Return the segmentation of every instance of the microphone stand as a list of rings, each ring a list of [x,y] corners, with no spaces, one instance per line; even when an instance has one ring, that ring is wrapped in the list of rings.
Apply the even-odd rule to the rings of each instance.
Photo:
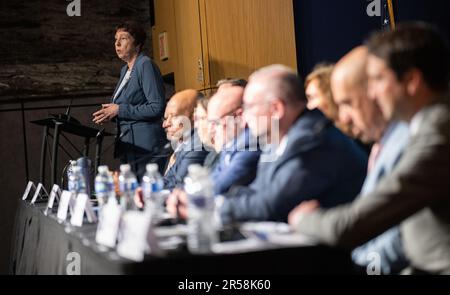
[[[101,156],[102,144],[103,141],[105,128],[103,128],[97,133],[96,138],[96,150],[95,155],[94,174],[96,174],[100,163]]]

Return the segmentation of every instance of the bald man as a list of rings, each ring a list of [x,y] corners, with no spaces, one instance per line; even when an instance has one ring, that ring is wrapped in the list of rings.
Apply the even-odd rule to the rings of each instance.
[[[354,49],[340,60],[336,65],[331,76],[331,85],[334,101],[338,105],[340,121],[347,125],[352,125],[352,134],[357,137],[365,143],[379,142],[388,124],[384,119],[380,109],[376,102],[367,98],[367,76],[365,72],[368,52],[365,47],[361,46]]]
[[[244,87],[229,85],[231,86],[223,88],[212,97],[208,105],[208,120],[210,124],[212,135],[215,139],[215,146],[216,152],[220,154],[219,162],[214,169],[211,175],[214,185],[214,191],[216,195],[223,194],[230,190],[231,187],[241,185],[247,185],[251,183],[256,176],[257,169],[260,153],[256,140],[253,140],[249,131],[245,126],[242,119],[242,110]],[[177,214],[182,218],[187,218],[187,212],[186,208],[187,200],[187,194],[182,190],[174,190],[167,202],[167,208],[169,212],[175,216]]]
[[[368,41],[369,55],[367,59],[368,91],[370,99],[375,99],[379,105],[384,117],[388,120],[402,120],[410,125],[410,138],[403,154],[396,167],[380,181],[374,190],[349,204],[330,209],[314,208],[306,203],[305,208],[299,207],[290,223],[301,233],[312,236],[323,243],[343,248],[352,249],[379,235],[390,228],[400,223],[403,246],[410,262],[410,272],[414,274],[450,274],[450,171],[450,111],[448,96],[448,83],[450,75],[450,49],[444,37],[430,25],[423,23],[406,23],[398,26],[393,31],[381,31],[373,35]],[[378,259],[375,255],[371,255],[375,266]]]
[[[215,194],[222,194],[227,192],[232,186],[241,185],[247,185],[253,181],[255,177],[260,154],[256,141],[251,136],[242,119],[242,109],[244,88],[239,86],[231,86],[217,92],[212,98],[208,106],[208,120],[211,125],[211,134],[215,139],[215,149],[220,155],[219,163],[215,168],[212,174],[212,178],[214,183]]]
[[[331,75],[331,86],[334,99],[339,108],[339,116],[341,121],[352,126],[354,134],[365,143],[374,143],[369,159],[369,169],[361,192],[362,196],[373,191],[382,178],[394,168],[401,156],[409,138],[409,131],[406,124],[395,121],[386,121],[376,101],[368,98],[366,66],[368,57],[367,47],[361,46],[352,50],[337,63]],[[363,267],[368,267],[373,261],[374,253],[380,259],[380,271],[384,274],[393,274],[399,272],[408,265],[405,256],[401,240],[399,228],[397,226],[388,230],[382,235],[353,250],[352,257],[354,262]],[[296,219],[295,212],[290,219]]]
[[[367,47],[361,46],[354,49],[339,61],[332,75],[331,85],[335,100],[339,107],[341,120],[352,124],[355,134],[365,143],[374,143],[369,160],[368,174],[361,193],[364,195],[374,190],[379,181],[394,168],[401,156],[409,138],[409,130],[405,123],[394,121],[389,121],[385,119],[376,101],[368,97],[366,67],[368,56]],[[371,256],[375,253],[379,255],[382,274],[390,274],[397,273],[407,266],[407,260],[405,256],[398,227],[393,227],[382,235],[355,249],[352,253],[352,258],[356,264],[367,267],[371,262]]]
[[[195,107],[200,93],[195,90],[185,90],[175,94],[169,101],[165,110],[163,126],[166,132],[167,138],[171,143],[174,152],[170,158],[164,176],[164,182],[165,188],[171,190],[178,186],[182,186],[184,178],[187,174],[189,165],[194,164],[203,164],[205,158],[208,153],[204,148],[194,128],[193,120]]]

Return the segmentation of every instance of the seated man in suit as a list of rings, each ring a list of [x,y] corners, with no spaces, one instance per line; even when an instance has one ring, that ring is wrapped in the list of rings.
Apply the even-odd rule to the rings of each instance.
[[[360,190],[366,174],[367,158],[363,152],[354,142],[344,135],[318,110],[310,111],[306,109],[306,100],[301,81],[295,72],[283,66],[275,65],[260,69],[251,76],[244,95],[244,119],[254,136],[260,138],[263,145],[256,178],[248,187],[240,187],[230,190],[226,196],[217,200],[222,223],[226,224],[235,221],[287,221],[288,212],[302,200],[318,198],[329,207],[351,201]],[[180,214],[185,210],[179,209]]]
[[[317,197],[330,207],[351,201],[358,193],[365,177],[367,160],[363,152],[354,142],[344,135],[318,110],[309,111],[306,107],[306,99],[301,80],[296,73],[283,66],[273,65],[257,71],[250,77],[244,96],[244,118],[254,136],[260,138],[263,148],[256,179],[249,187],[241,187],[227,194],[220,208],[222,222],[226,223],[234,221],[287,221],[288,214],[298,201]],[[343,197],[342,192],[348,194]]]
[[[226,78],[228,79],[223,79],[218,81],[216,85],[218,92],[231,87],[238,87],[245,88],[247,81],[243,79]],[[204,166],[212,170],[213,170],[219,162],[220,158],[220,149],[213,148],[212,150],[209,150],[209,153],[204,162]],[[197,117],[202,119],[203,121],[207,121],[207,104],[209,103],[209,99],[205,98],[200,101],[200,103],[203,102],[201,106],[197,106],[196,113]],[[209,133],[208,135],[209,138],[210,136],[212,145],[214,145],[214,139]],[[209,123],[207,128],[203,128],[203,130],[208,130],[208,134],[209,132]]]
[[[377,101],[386,120],[401,120],[409,123],[410,139],[397,165],[376,186],[371,192],[349,204],[330,209],[321,209],[315,201],[301,203],[289,216],[289,222],[300,233],[311,236],[326,244],[352,249],[372,239],[400,222],[403,245],[413,273],[433,273],[450,274],[450,181],[450,108],[448,100],[448,91],[450,72],[450,50],[444,38],[432,28],[422,23],[402,24],[393,31],[379,33],[371,37],[368,43],[369,56],[367,61],[368,87],[369,97]]]
[[[242,117],[242,106],[244,89],[239,86],[234,86],[219,91],[212,97],[208,105],[208,119],[210,123],[211,136],[215,138],[214,144],[217,151],[220,155],[219,162],[213,170],[211,175],[214,185],[214,193],[217,195],[226,193],[232,186],[243,185],[247,185],[253,181],[256,175],[257,167],[260,154],[256,140],[252,140],[249,130],[243,126]],[[169,212],[175,215],[178,199],[187,200],[186,193],[181,190],[174,190],[168,199],[167,206]]]
[[[213,96],[208,106],[208,120],[211,125],[211,134],[215,139],[215,150],[220,153],[220,159],[218,164],[213,171],[211,176],[214,183],[214,191],[216,195],[226,193],[232,186],[241,185],[247,185],[253,181],[255,177],[260,153],[256,145],[256,140],[252,140],[249,130],[245,126],[242,121],[242,106],[244,89],[238,86],[234,86],[222,90]]]
[[[169,101],[165,110],[163,126],[167,135],[167,139],[171,142],[174,152],[170,158],[164,177],[164,182],[165,188],[171,190],[178,186],[182,185],[184,178],[187,174],[189,165],[194,164],[203,164],[205,158],[208,153],[204,148],[198,136],[193,123],[194,110],[196,105],[199,94],[196,90],[186,90],[175,94]]]
[[[333,71],[331,77],[331,86],[335,101],[338,106],[340,120],[346,125],[352,126],[352,133],[359,137],[363,143],[374,143],[369,159],[369,165],[368,173],[362,189],[362,195],[372,191],[385,174],[390,172],[399,160],[409,138],[409,132],[408,127],[405,123],[396,121],[389,122],[385,120],[377,103],[367,97],[367,84],[366,65],[368,52],[366,47],[361,46],[356,48],[340,60]],[[378,237],[355,249],[352,253],[353,262],[363,267],[369,266],[374,253],[379,255],[382,274],[398,273],[408,265],[404,253],[398,227],[393,227]]]

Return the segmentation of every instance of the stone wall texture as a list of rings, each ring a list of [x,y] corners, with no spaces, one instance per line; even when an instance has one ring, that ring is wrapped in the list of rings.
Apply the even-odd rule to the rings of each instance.
[[[147,28],[148,36],[145,48],[146,55],[152,56],[150,34],[150,0],[80,0],[81,8],[81,16],[68,17],[66,7],[72,1],[60,0],[0,0],[0,177],[0,235],[3,239],[0,243],[0,274],[9,273],[10,239],[18,200],[23,192],[27,178],[36,182],[39,180],[39,158],[41,146],[42,129],[28,121],[44,118],[54,113],[65,112],[67,104],[73,99],[72,114],[84,124],[94,127],[91,121],[91,115],[101,104],[109,101],[118,78],[120,67],[124,64],[115,56],[114,45],[115,26],[123,20],[137,20]],[[112,138],[107,138],[104,143],[103,162],[116,169],[117,163],[112,157]],[[60,150],[58,171],[60,171],[70,158]],[[72,157],[77,158],[76,150],[71,147],[65,139],[60,140]],[[84,140],[71,136],[67,136],[70,141],[81,150]],[[47,161],[46,181],[45,186],[49,186],[49,161]],[[113,131],[113,126],[107,125],[107,131]],[[94,145],[89,155],[93,156]]]

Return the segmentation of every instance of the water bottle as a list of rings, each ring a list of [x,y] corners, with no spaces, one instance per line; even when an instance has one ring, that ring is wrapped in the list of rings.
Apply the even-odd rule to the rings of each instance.
[[[148,210],[151,214],[153,222],[157,222],[162,219],[164,211],[164,195],[160,192],[163,190],[164,184],[163,179],[158,170],[159,169],[157,164],[148,164],[146,167],[146,173],[143,177],[142,182],[142,187],[146,210]]]
[[[81,172],[84,178],[86,186],[86,192],[84,192],[90,196],[91,194],[91,178],[90,173],[91,161],[90,159],[85,157],[82,157],[77,160],[77,166],[81,167]]]
[[[196,254],[203,254],[210,253],[212,249],[212,245],[218,241],[218,235],[215,227],[214,218],[214,205],[215,207],[213,188],[213,184],[208,174],[208,169],[196,164],[189,166],[188,170],[189,174],[185,179],[185,190],[188,196],[188,217],[187,222],[188,228],[187,245],[190,252]]]
[[[73,174],[73,169],[77,164],[77,162],[73,160],[71,160],[69,165],[67,169],[67,190],[72,192],[74,190],[74,186],[75,184],[70,180],[74,178],[70,176],[74,175]]]
[[[137,208],[134,204],[134,197],[135,191],[138,185],[136,176],[134,174],[131,170],[131,166],[128,164],[124,164],[120,166],[119,185],[120,190],[121,194],[120,203],[121,207],[125,210],[133,210]]]
[[[75,166],[72,168],[72,172],[69,178],[69,182],[71,186],[70,192],[75,196],[81,193],[86,193],[87,195],[87,191],[86,180],[82,172],[82,168],[79,166]]]
[[[95,190],[97,199],[99,203],[99,206],[102,207],[105,205],[109,198],[113,196],[114,192],[114,188],[113,179],[111,175],[107,166],[99,166],[98,169],[98,173],[95,179]]]

